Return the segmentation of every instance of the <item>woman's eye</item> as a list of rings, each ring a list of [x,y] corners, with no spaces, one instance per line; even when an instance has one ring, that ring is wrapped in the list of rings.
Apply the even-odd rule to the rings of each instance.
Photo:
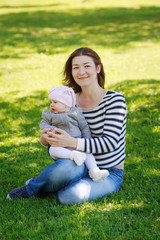
[[[89,65],[84,66],[87,68],[91,66]]]

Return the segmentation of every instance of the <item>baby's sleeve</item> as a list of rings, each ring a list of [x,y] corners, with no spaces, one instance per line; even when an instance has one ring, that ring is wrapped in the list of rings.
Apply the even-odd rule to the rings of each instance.
[[[54,127],[56,127],[52,125],[52,121],[51,112],[46,110],[45,109],[42,113],[42,119],[40,123],[40,129],[42,130],[46,128],[49,128],[53,130]]]

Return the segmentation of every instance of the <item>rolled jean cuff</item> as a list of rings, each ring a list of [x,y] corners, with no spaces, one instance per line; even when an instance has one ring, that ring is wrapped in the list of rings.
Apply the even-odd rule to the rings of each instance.
[[[30,187],[29,186],[28,184],[26,187],[26,190],[29,196],[33,196],[34,194]]]

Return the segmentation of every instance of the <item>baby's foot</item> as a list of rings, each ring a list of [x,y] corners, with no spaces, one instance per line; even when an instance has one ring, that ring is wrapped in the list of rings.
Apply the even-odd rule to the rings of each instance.
[[[79,166],[83,164],[86,159],[86,154],[85,153],[73,150],[71,153],[70,158],[70,159],[75,161],[75,163]]]
[[[103,179],[109,175],[109,174],[108,170],[101,170],[97,167],[89,170],[89,175],[91,179],[92,177],[92,180],[96,182],[97,181],[101,181],[99,180]]]

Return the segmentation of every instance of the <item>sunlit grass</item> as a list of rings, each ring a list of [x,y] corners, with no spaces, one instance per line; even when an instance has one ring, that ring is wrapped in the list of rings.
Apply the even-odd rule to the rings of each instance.
[[[49,13],[43,7],[40,12],[36,7],[36,1],[34,4],[34,12],[32,12],[30,7],[23,11],[20,6],[19,13],[15,14],[9,13],[10,8],[2,8],[1,10],[6,9],[8,16],[2,14],[1,19],[1,33],[0,37],[1,41],[1,61],[0,59],[1,67],[2,82],[5,87],[11,84],[14,90],[23,88],[25,82],[27,85],[25,91],[34,91],[34,85],[39,89],[48,89],[52,83],[59,84],[62,77],[61,73],[64,61],[75,48],[82,46],[88,46],[94,48],[101,55],[106,71],[107,78],[106,87],[112,84],[128,79],[140,79],[151,78],[158,79],[160,73],[159,64],[160,60],[159,51],[159,40],[160,36],[159,29],[159,19],[160,9],[156,7],[156,3],[149,8],[145,5],[131,2],[128,8],[123,1],[120,5],[120,8],[115,6],[112,8],[103,1],[99,1],[107,8],[100,8],[101,4],[89,11],[84,6],[90,7],[98,2],[94,1],[84,1],[82,6],[77,7],[75,3],[70,5],[76,9],[73,11],[69,9],[70,3],[66,0],[65,3],[61,3],[49,8]],[[12,4],[17,6],[18,2],[13,1]],[[16,83],[10,81],[7,79],[15,79]],[[33,3],[25,2],[32,6]],[[47,1],[45,5],[52,3]],[[65,9],[59,9],[57,5]],[[81,0],[77,4],[82,4]],[[38,84],[34,84],[36,80]]]

